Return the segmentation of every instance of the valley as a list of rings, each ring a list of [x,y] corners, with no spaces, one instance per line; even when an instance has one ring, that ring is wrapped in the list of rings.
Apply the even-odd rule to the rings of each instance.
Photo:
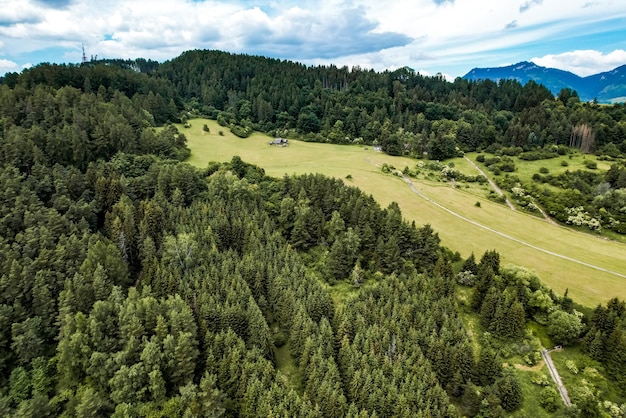
[[[291,140],[288,147],[269,147],[270,136],[256,133],[247,138],[238,138],[212,120],[194,119],[189,129],[180,128],[188,139],[188,145],[192,152],[188,162],[200,168],[206,167],[210,161],[227,161],[238,154],[244,161],[259,165],[271,176],[279,178],[284,175],[318,173],[342,179],[348,185],[353,185],[372,195],[384,207],[393,201],[399,204],[406,219],[420,225],[429,223],[442,239],[442,243],[465,257],[497,248],[504,262],[526,267],[535,271],[545,284],[561,295],[569,288],[569,294],[578,302],[590,308],[606,301],[607,295],[626,298],[626,245],[565,227],[548,223],[542,218],[519,211],[513,211],[504,205],[493,202],[486,198],[487,192],[486,186],[470,192],[463,188],[455,188],[448,182],[429,180],[412,181],[415,193],[401,177],[383,174],[379,168],[386,163],[401,169],[406,166],[414,167],[418,160],[402,157],[393,157],[377,151],[372,147],[313,143]],[[204,132],[201,128],[206,123],[211,132]],[[462,168],[462,159],[455,159],[455,163]],[[465,166],[464,171],[471,172],[472,168]],[[477,201],[481,203],[480,207],[474,206]]]

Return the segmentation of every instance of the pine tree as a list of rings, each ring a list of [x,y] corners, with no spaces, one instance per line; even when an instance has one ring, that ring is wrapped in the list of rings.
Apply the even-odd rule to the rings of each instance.
[[[495,391],[500,400],[501,405],[504,410],[510,412],[518,408],[522,402],[522,391],[518,380],[513,371],[507,370],[502,377],[497,380],[495,384]]]
[[[192,380],[194,375],[194,371],[196,366],[195,362],[198,355],[197,343],[190,332],[183,332],[179,334],[174,353],[174,368],[172,376],[172,382],[177,386],[183,386]]]
[[[495,250],[487,250],[481,258],[479,266],[479,270],[488,266],[495,275],[499,274],[500,270],[500,257],[499,253]]]
[[[493,350],[483,347],[480,352],[478,361],[476,365],[476,370],[475,374],[477,382],[482,386],[487,386],[492,384],[502,373],[502,366]]]
[[[201,391],[199,395],[202,411],[202,416],[208,418],[218,418],[225,414],[225,409],[223,406],[225,399],[224,395],[217,386],[217,379],[216,375],[205,372],[205,374],[202,378],[200,384],[200,389]]]
[[[473,291],[471,301],[471,306],[474,311],[479,311],[487,294],[489,290],[492,286],[494,279],[494,273],[492,269],[488,266],[484,267],[480,266],[476,285]]]
[[[476,263],[474,253],[472,252],[470,256],[466,259],[461,268],[461,271],[470,271],[472,274],[477,275],[478,273],[478,267]]]
[[[487,330],[491,330],[496,328],[496,316],[501,305],[501,294],[495,287],[491,287],[488,291],[481,304],[480,311],[480,317],[481,325]]]

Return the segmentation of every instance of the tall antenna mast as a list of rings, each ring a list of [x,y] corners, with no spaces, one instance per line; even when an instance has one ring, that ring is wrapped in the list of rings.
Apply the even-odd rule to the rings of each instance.
[[[87,61],[87,59],[85,51],[84,44],[81,44],[82,48],[82,62],[84,65]]]

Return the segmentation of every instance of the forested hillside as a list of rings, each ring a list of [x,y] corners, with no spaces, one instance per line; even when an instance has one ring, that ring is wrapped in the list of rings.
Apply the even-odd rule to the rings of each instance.
[[[184,136],[170,129],[154,132],[148,113],[119,90],[99,88],[97,94],[66,87],[17,84],[16,88],[2,87],[2,249],[0,291],[2,410],[3,416],[220,416],[270,416],[419,415],[452,416],[456,414],[444,390],[445,382],[428,361],[429,335],[444,328],[448,337],[435,340],[451,357],[463,362],[465,380],[474,372],[472,355],[455,310],[452,278],[433,273],[434,263],[442,255],[434,231],[405,224],[396,205],[382,211],[372,199],[338,181],[315,176],[274,180],[238,159],[202,172],[168,157],[184,157]],[[381,276],[357,304],[337,307],[319,280],[369,280],[377,270]],[[276,371],[275,349],[288,343],[288,355],[300,371],[301,380],[288,382]],[[328,248],[317,269],[304,266],[298,253],[316,247]],[[389,309],[407,311],[394,319]],[[359,304],[371,305],[366,318]]]
[[[215,117],[270,129],[296,128],[308,132],[323,132],[345,119],[341,134],[352,128],[368,142],[406,133],[463,122],[463,112],[510,112],[512,127],[524,113],[545,108],[546,90],[537,86],[465,84],[468,93],[510,91],[499,105],[466,95],[441,79],[420,77],[405,69],[391,74],[328,68],[309,69],[294,63],[195,51],[146,74],[112,65],[42,66],[3,78],[0,96],[0,416],[214,417],[219,416],[405,417],[500,416],[520,409],[525,395],[514,369],[503,364],[498,345],[522,340],[518,354],[533,357],[537,352],[524,328],[529,320],[545,325],[553,339],[567,344],[586,334],[583,347],[618,382],[624,382],[623,364],[617,361],[626,349],[624,303],[615,300],[597,310],[585,325],[567,297],[556,295],[521,269],[500,266],[497,249],[461,264],[458,255],[441,246],[436,231],[404,221],[397,203],[382,209],[372,198],[338,180],[314,174],[276,179],[237,157],[199,170],[182,162],[188,155],[185,135],[164,121],[180,118],[184,103],[215,113]],[[461,316],[479,315],[487,337],[472,336]],[[600,413],[602,393],[591,392],[580,409],[584,414]],[[624,109],[605,110],[571,103],[571,113],[607,115]],[[261,82],[264,69],[275,74],[274,90]],[[561,102],[553,100],[555,108],[568,112]]]
[[[496,84],[489,80],[476,82],[458,78],[452,84],[441,77],[425,77],[406,67],[393,71],[377,72],[367,69],[328,66],[310,67],[293,62],[213,51],[189,51],[159,67],[157,73],[171,81],[181,96],[191,101],[192,107],[227,124],[250,126],[263,131],[294,129],[314,140],[323,142],[344,143],[359,142],[381,144],[388,153],[396,155],[407,152],[418,157],[427,151],[432,159],[444,159],[456,155],[456,149],[471,151],[492,146],[518,146],[528,149],[549,144],[570,145],[574,128],[587,126],[592,134],[590,151],[605,147],[610,143],[626,153],[625,105],[600,106],[589,103],[581,103],[576,92],[565,89],[559,93],[556,100],[548,89],[533,82],[523,85],[511,80],[503,80]]]

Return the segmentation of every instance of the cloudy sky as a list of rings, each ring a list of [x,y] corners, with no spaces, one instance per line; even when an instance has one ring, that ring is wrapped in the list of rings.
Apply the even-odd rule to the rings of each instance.
[[[452,79],[463,75],[473,68],[507,65],[522,61],[532,61],[540,65],[565,69],[582,76],[609,70],[626,63],[626,2],[622,0],[433,0],[393,1],[369,0],[177,0],[0,0],[0,72],[17,71],[40,62],[77,63],[81,61],[83,44],[88,57],[109,58],[148,58],[162,61],[170,59],[189,49],[214,49],[294,60],[310,64],[358,65],[379,70],[408,66],[424,74],[441,73]]]

